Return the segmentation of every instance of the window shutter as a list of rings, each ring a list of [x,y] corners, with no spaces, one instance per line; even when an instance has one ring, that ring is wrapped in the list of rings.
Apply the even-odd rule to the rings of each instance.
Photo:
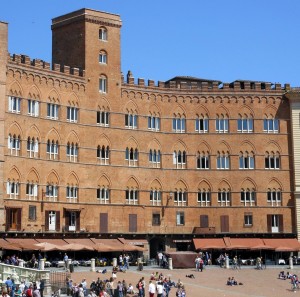
[[[174,151],[173,154],[173,164],[177,164],[177,160],[176,151]]]
[[[7,181],[7,190],[6,188],[7,191],[8,196],[10,193],[10,183],[11,182]]]
[[[34,146],[34,152],[38,153],[39,149],[39,145],[38,140],[36,140]]]
[[[80,231],[80,212],[76,212],[76,231]]]
[[[100,233],[108,233],[108,213],[100,213]]]
[[[11,146],[11,137],[12,136],[8,135],[8,147],[10,150]]]
[[[278,215],[279,219],[279,232],[283,232],[284,231],[283,224],[283,215]]]
[[[137,215],[135,214],[129,214],[129,232],[137,232]]]
[[[200,215],[200,227],[203,228],[208,228],[209,226],[208,219],[208,215]]]
[[[20,208],[21,209],[17,209],[17,225],[16,227],[17,231],[21,231],[21,223],[22,209]]]
[[[11,227],[10,222],[11,224],[11,210],[10,208],[6,208],[6,223],[5,230],[8,231],[9,231]]]
[[[35,103],[35,116],[38,116],[39,114],[39,103],[37,100]]]
[[[10,96],[8,97],[9,111],[12,111],[12,97]]]
[[[229,216],[227,215],[223,215],[220,217],[221,223],[221,232],[229,232]]]
[[[56,231],[58,231],[59,233],[60,229],[60,211],[56,211]]]
[[[272,215],[267,215],[267,231],[270,232],[271,232],[272,228]]]
[[[38,186],[36,185],[34,185],[34,194],[33,192],[34,197],[37,197],[38,196],[37,192],[38,194]]]
[[[45,231],[49,231],[49,211],[45,211]]]

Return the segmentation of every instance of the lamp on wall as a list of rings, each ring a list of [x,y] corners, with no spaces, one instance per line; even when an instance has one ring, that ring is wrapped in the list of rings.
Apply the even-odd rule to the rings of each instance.
[[[162,208],[162,217],[164,217],[165,212],[165,208],[168,207],[169,203],[173,198],[173,192],[170,192],[167,196],[166,204],[164,205],[163,203]]]

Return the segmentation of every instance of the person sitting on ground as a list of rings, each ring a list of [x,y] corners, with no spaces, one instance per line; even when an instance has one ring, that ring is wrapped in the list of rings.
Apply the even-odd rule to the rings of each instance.
[[[183,286],[183,284],[179,278],[176,286],[178,287],[176,288],[182,288]]]
[[[135,293],[134,290],[132,283],[129,283],[128,287],[127,288],[127,294],[134,294]]]
[[[278,276],[279,279],[281,279],[285,280],[287,277],[284,273],[284,271],[280,271],[279,275]]]
[[[234,277],[231,278],[232,285],[237,285],[238,284]]]
[[[291,277],[291,275],[288,271],[286,277],[288,279],[292,278]]]
[[[227,285],[231,286],[232,285],[231,278],[232,277],[228,277],[227,284]]]

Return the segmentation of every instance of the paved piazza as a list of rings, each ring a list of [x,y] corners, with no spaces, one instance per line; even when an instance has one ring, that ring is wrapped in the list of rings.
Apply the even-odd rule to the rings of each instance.
[[[282,280],[278,279],[279,272],[283,270],[292,273],[300,275],[300,266],[294,266],[293,270],[288,269],[287,266],[268,267],[264,270],[257,270],[252,266],[243,267],[239,270],[226,269],[215,266],[208,267],[202,272],[198,272],[193,269],[179,269],[169,270],[146,266],[143,271],[137,271],[136,267],[130,267],[130,270],[125,273],[117,273],[117,280],[121,280],[125,279],[128,283],[132,283],[134,287],[139,279],[144,276],[148,284],[151,272],[161,271],[165,276],[169,277],[176,282],[180,279],[186,287],[187,297],[193,297],[206,296],[213,297],[236,296],[270,296],[274,297],[293,296],[300,295],[300,290],[294,293],[291,289],[291,285],[289,280]],[[83,278],[87,279],[89,286],[92,280],[97,280],[98,277],[103,278],[107,278],[111,276],[111,267],[108,267],[108,274],[102,274],[88,271],[90,268],[75,267],[75,271],[72,275],[73,282],[80,282]],[[233,276],[240,283],[244,285],[232,286],[226,286],[227,278]],[[176,296],[176,288],[172,288],[171,292],[169,296],[172,297]],[[194,274],[196,279],[187,278],[186,274]],[[148,285],[146,288],[146,297],[148,297]]]

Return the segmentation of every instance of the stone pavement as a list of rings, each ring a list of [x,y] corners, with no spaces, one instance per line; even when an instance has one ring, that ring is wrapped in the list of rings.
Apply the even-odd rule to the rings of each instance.
[[[132,283],[134,288],[139,279],[143,276],[148,284],[151,272],[161,272],[168,277],[170,276],[172,280],[176,282],[180,279],[186,287],[187,297],[192,297],[207,296],[211,297],[238,296],[242,297],[251,296],[259,297],[264,296],[269,297],[281,297],[293,295],[300,295],[300,291],[294,293],[291,289],[291,285],[289,280],[282,280],[278,279],[279,272],[283,270],[286,272],[294,273],[300,275],[300,266],[294,266],[293,270],[288,269],[287,266],[281,266],[268,267],[264,270],[257,270],[252,266],[242,266],[242,270],[237,270],[221,268],[217,266],[210,266],[203,270],[203,272],[198,272],[194,269],[175,269],[173,270],[161,269],[154,266],[145,266],[143,271],[138,271],[137,267],[133,266],[125,273],[118,272],[117,276],[117,280],[121,280],[125,279],[128,283]],[[112,267],[107,267],[109,273],[103,274],[89,271],[91,267],[76,267],[72,277],[73,281],[79,283],[83,278],[87,279],[88,285],[99,277],[105,279],[111,276]],[[233,276],[239,282],[243,283],[243,285],[233,286],[226,286],[227,278]],[[176,288],[172,288],[169,297],[175,297]],[[187,278],[186,274],[194,274],[196,279]],[[146,297],[148,296],[148,287],[146,287]],[[99,270],[104,268],[95,268]]]

